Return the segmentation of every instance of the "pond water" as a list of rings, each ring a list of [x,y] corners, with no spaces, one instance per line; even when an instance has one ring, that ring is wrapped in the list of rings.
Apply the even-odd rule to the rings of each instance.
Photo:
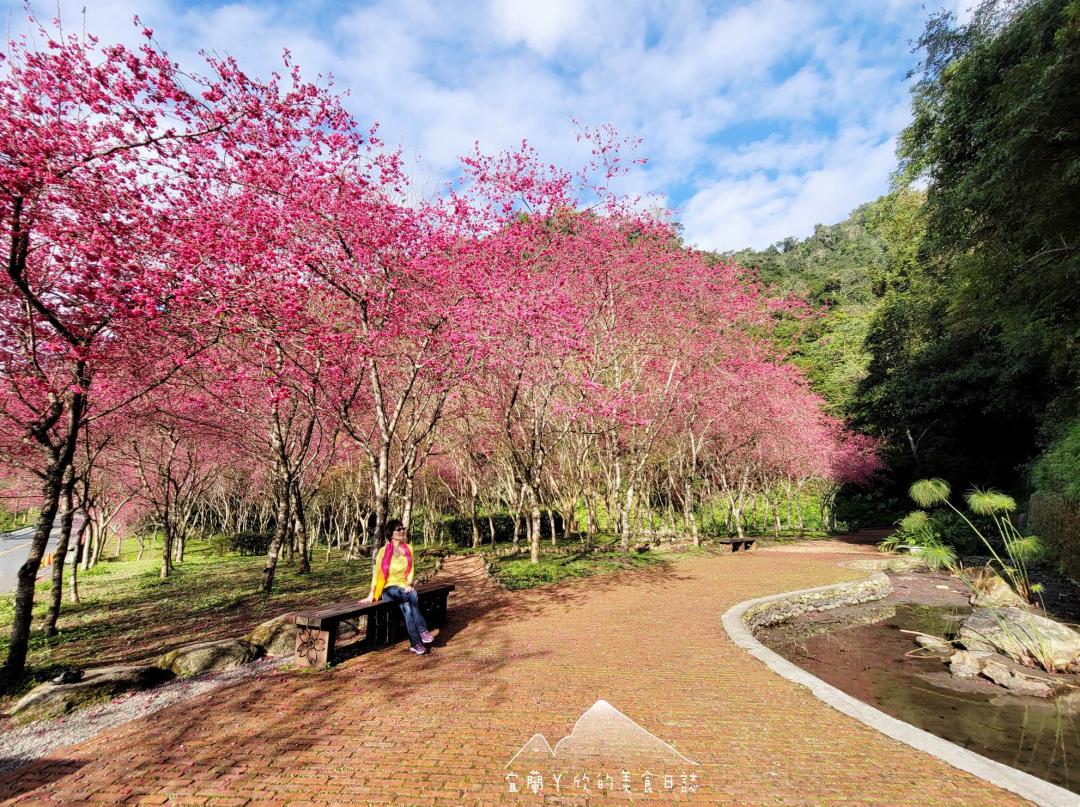
[[[987,680],[961,681],[948,674],[945,658],[917,647],[913,635],[901,631],[917,631],[941,637],[953,634],[970,607],[955,605],[924,605],[886,601],[810,614],[758,633],[758,638],[781,655],[841,690],[893,716],[985,756],[1080,793],[1080,689],[1068,702],[1011,696]]]

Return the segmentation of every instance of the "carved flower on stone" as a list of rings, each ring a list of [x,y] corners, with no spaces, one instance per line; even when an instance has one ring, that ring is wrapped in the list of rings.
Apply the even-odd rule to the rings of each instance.
[[[314,664],[320,658],[326,647],[326,639],[322,632],[313,631],[305,629],[300,631],[296,648],[296,654],[305,658],[310,664]]]

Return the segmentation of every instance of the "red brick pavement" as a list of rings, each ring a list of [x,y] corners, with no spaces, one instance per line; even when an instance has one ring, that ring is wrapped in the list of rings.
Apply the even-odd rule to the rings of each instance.
[[[766,550],[731,556],[679,557],[667,565],[514,594],[504,593],[486,578],[477,559],[451,559],[442,572],[460,585],[451,597],[450,617],[431,654],[418,658],[400,645],[355,657],[326,672],[289,672],[215,691],[118,728],[0,778],[0,797],[11,803],[119,803],[214,805],[343,805],[384,803],[431,805],[538,803],[540,798],[508,792],[504,765],[531,734],[542,733],[554,744],[594,702],[602,698],[698,763],[699,791],[686,799],[693,804],[839,804],[999,805],[1022,803],[1010,794],[888,738],[835,711],[731,645],[719,620],[730,605],[753,597],[849,579],[862,573],[837,566],[843,556],[827,552],[793,553]],[[554,799],[548,788],[548,803],[587,803],[583,797]],[[591,804],[617,799],[593,795]]]

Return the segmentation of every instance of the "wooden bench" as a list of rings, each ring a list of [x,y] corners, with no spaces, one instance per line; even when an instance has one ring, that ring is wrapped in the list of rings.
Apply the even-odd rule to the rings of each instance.
[[[365,604],[353,600],[294,614],[288,620],[297,626],[295,649],[296,663],[306,666],[324,666],[332,660],[341,622],[353,620],[365,615],[367,622],[365,645],[372,646],[393,642],[405,633],[404,621],[399,602],[381,601]],[[442,583],[416,586],[421,613],[430,628],[441,626],[445,620],[448,595],[456,586]]]
[[[718,540],[717,543],[730,546],[732,553],[740,551],[749,551],[752,549],[756,539],[754,538],[730,538]]]

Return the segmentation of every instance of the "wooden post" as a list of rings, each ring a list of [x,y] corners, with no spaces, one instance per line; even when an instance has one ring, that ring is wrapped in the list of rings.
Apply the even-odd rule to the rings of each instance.
[[[326,666],[331,659],[337,636],[337,623],[324,630],[302,626],[298,626],[295,643],[295,659],[298,664],[310,667],[319,667]]]

